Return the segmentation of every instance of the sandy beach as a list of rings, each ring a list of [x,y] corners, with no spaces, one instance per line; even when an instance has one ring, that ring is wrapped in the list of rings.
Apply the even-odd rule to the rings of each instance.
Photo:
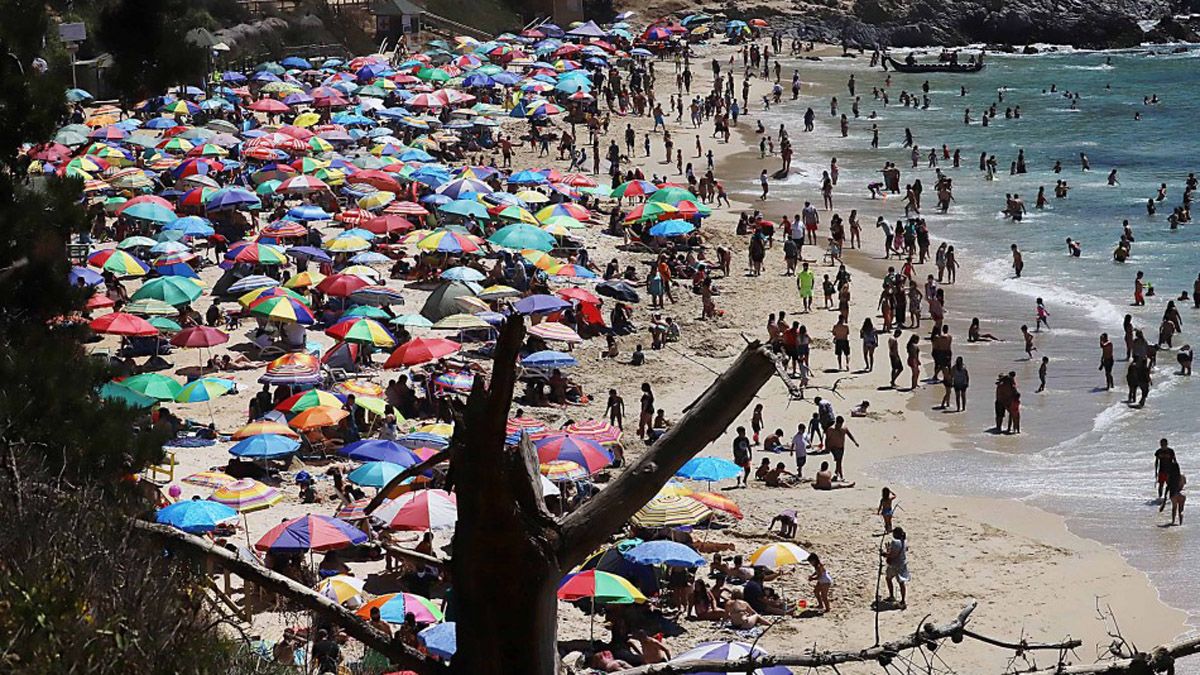
[[[773,489],[753,480],[747,489],[731,489],[729,480],[713,489],[736,501],[746,518],[693,535],[732,546],[732,553],[746,555],[779,537],[766,531],[774,515],[791,508],[797,512],[798,545],[821,556],[833,578],[830,614],[782,619],[760,636],[758,645],[774,654],[871,646],[882,523],[875,510],[884,485],[898,493],[896,524],[908,531],[911,579],[907,610],[884,612],[878,617],[884,640],[909,633],[925,618],[948,621],[972,598],[980,603],[971,620],[974,631],[1001,639],[1051,642],[1070,637],[1083,641],[1075,662],[1091,662],[1109,641],[1109,627],[1096,610],[1111,607],[1126,638],[1142,647],[1170,640],[1186,630],[1185,613],[1162,604],[1149,580],[1107,545],[1070,534],[1062,518],[1018,501],[948,496],[921,491],[889,479],[879,464],[935,451],[951,467],[968,431],[961,417],[929,411],[941,397],[941,385],[927,385],[913,393],[889,390],[886,343],[880,345],[874,372],[863,372],[857,328],[874,310],[881,275],[893,261],[882,261],[874,220],[880,214],[893,221],[903,212],[900,200],[838,199],[837,213],[858,209],[866,251],[848,251],[844,260],[852,276],[852,369],[848,372],[828,372],[835,364],[829,336],[837,311],[801,312],[794,277],[785,274],[781,245],[768,250],[763,276],[747,277],[745,238],[734,234],[739,213],[759,209],[770,219],[799,212],[803,204],[779,200],[759,201],[753,184],[761,169],[777,170],[779,158],[759,159],[753,123],[770,84],[755,78],[747,110],[727,145],[711,138],[711,123],[695,130],[669,116],[668,126],[685,156],[702,173],[704,159],[693,152],[694,135],[715,154],[717,176],[731,193],[732,207],[716,207],[701,229],[710,253],[720,244],[733,250],[732,275],[717,279],[719,318],[700,320],[701,304],[684,279],[662,312],[680,322],[682,339],[654,352],[644,331],[618,338],[621,356],[614,362],[602,358],[603,339],[591,339],[573,350],[581,366],[570,373],[591,399],[582,406],[525,409],[554,428],[567,419],[603,418],[606,391],[616,388],[626,400],[625,455],[634,458],[646,449],[635,435],[637,386],[649,382],[668,418],[673,420],[741,350],[747,340],[764,340],[766,314],[783,310],[813,335],[812,378],[806,400],[793,400],[779,377],[758,392],[767,431],[782,428],[785,440],[815,412],[812,396],[829,397],[859,442],[846,452],[846,476],[854,488],[820,492],[807,485]],[[246,405],[261,369],[232,373],[239,393],[204,404],[170,406],[177,413],[229,434],[246,422]],[[287,493],[281,504],[245,516],[245,543],[252,543],[277,522],[317,510],[331,515],[337,506],[328,479],[317,483],[325,503],[301,504],[292,477],[302,466],[295,462],[280,488]],[[652,118],[613,116],[609,136],[619,139],[627,122],[637,132],[637,155],[629,167],[683,181],[672,164],[663,163],[661,133],[652,131]],[[960,673],[1003,673],[1012,653],[968,639],[938,653]],[[226,463],[229,441],[207,448],[174,449],[174,477],[185,499],[211,491],[178,482],[182,477]],[[778,104],[795,115],[797,133],[804,107],[822,110],[830,93],[844,87],[841,71],[805,71],[802,98]],[[707,639],[746,639],[746,635],[707,622],[682,620],[665,642],[677,653]],[[614,258],[643,270],[654,256],[625,252],[594,223],[582,236],[597,267]],[[692,62],[692,93],[711,89],[710,58],[728,63],[731,47],[700,45]],[[814,603],[807,565],[787,569],[771,585],[788,598]],[[300,614],[264,611],[255,615],[248,631],[271,641],[279,638],[284,627],[304,621]],[[980,357],[973,370],[972,405],[989,409],[991,377],[1000,365]],[[587,640],[589,617],[560,602],[560,641]],[[822,131],[796,135],[798,161],[827,161],[821,150]],[[567,163],[539,157],[530,147],[519,147],[513,169],[552,166],[565,171]],[[747,409],[722,439],[699,453],[729,459],[734,426],[750,427],[751,411]],[[675,87],[671,62],[657,61],[656,99],[664,105]],[[963,319],[980,308],[955,306],[956,348],[976,354],[986,348],[966,345]],[[428,293],[394,280],[387,285],[404,291],[407,311],[417,312]],[[168,358],[171,374],[198,362],[192,350],[177,350]],[[805,247],[805,256],[819,276],[837,270],[819,263],[819,247]],[[380,562],[350,564],[359,578],[382,572]],[[645,327],[652,312],[645,302],[634,306],[634,324]],[[637,343],[648,349],[645,366],[627,364]],[[384,386],[395,376],[392,371],[373,370],[365,378]],[[789,454],[769,455],[754,447],[754,466],[765,456],[792,466]],[[867,417],[850,417],[850,409],[864,399],[871,402]],[[213,355],[244,342],[249,324]],[[210,288],[221,271],[210,266],[200,274]],[[804,469],[808,477],[828,455],[813,455]],[[922,341],[923,379],[929,376],[928,341]],[[651,133],[652,157],[642,157],[641,138]],[[308,338],[329,348],[334,340],[313,331]],[[95,347],[115,350],[118,341],[109,335]],[[819,180],[810,176],[812,201],[819,202]],[[836,50],[822,46],[813,55],[836,59]],[[448,532],[436,533],[437,549],[449,543]],[[822,212],[821,242],[827,236],[828,212]],[[841,672],[877,672],[877,667],[850,667]],[[203,315],[211,299],[207,294],[195,307]],[[397,537],[401,545],[417,543],[418,535]],[[1037,665],[1052,665],[1055,654],[1040,656]],[[505,128],[518,132],[520,120],[505,120]],[[972,284],[964,274],[955,289]]]

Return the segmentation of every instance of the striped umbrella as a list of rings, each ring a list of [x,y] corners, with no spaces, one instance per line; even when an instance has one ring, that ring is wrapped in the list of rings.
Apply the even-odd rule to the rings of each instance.
[[[381,619],[389,623],[400,624],[404,623],[407,614],[413,614],[416,621],[420,623],[436,623],[445,619],[441,610],[430,600],[418,595],[407,593],[394,593],[380,596],[371,600],[358,609],[355,613],[361,618],[369,620],[371,616],[371,609],[378,608]]]
[[[800,564],[806,562],[810,554],[799,546],[786,542],[777,542],[762,546],[750,556],[749,560],[752,566],[762,566],[772,569],[777,569],[786,565]]]
[[[690,661],[744,661],[749,664],[753,658],[761,658],[767,656],[767,652],[748,643],[740,642],[713,641],[702,643],[696,647],[675,657],[671,662],[683,665]],[[792,671],[788,668],[783,666],[769,666],[764,668],[758,668],[749,673],[742,671],[731,675],[791,675]],[[700,675],[716,675],[710,673]]]
[[[739,520],[743,519],[743,514],[738,506],[732,499],[716,493],[708,492],[692,492],[686,495],[686,496],[702,503],[714,510],[727,513]]]
[[[294,413],[299,413],[314,407],[321,406],[340,408],[345,402],[345,398],[326,391],[315,389],[311,389],[293,395],[276,405],[275,409],[283,412]]]
[[[184,386],[176,396],[175,401],[181,403],[193,403],[210,401],[232,391],[235,385],[233,381],[222,378],[204,377],[193,381]]]
[[[252,314],[272,320],[309,325],[315,323],[315,318],[310,309],[302,303],[289,297],[271,297],[264,299],[260,299],[250,306],[250,310]]]
[[[245,307],[249,307],[261,300],[265,300],[269,298],[290,298],[307,306],[310,304],[310,300],[306,297],[290,289],[277,286],[271,287],[260,287],[241,295],[238,299],[239,304]]]
[[[653,183],[643,180],[631,180],[620,184],[610,192],[610,196],[616,198],[640,196],[644,196],[652,194],[658,190],[657,186]]]
[[[335,514],[335,517],[342,520],[351,521],[361,520],[367,518],[366,508],[371,502],[371,498],[364,498],[341,506]]]
[[[687,525],[693,525],[707,519],[711,514],[711,510],[703,504],[687,497],[671,496],[654,498],[633,515],[631,520],[634,524],[643,527],[661,527]]]
[[[434,385],[440,389],[444,390],[448,390],[460,393],[468,393],[471,391],[475,378],[473,373],[462,371],[453,371],[439,374],[434,380]]]
[[[471,236],[450,230],[438,230],[417,242],[417,247],[422,250],[432,252],[457,253],[475,253],[480,251],[480,247]]]
[[[364,589],[365,580],[346,575],[335,575],[319,582],[314,588],[316,592],[340,604],[344,604],[356,599],[360,599]]]
[[[351,317],[340,321],[326,330],[326,334],[343,341],[361,344],[367,344],[385,348],[395,346],[395,340],[390,333],[381,323],[374,319],[363,317]]]
[[[644,603],[647,599],[635,586],[623,577],[611,573],[595,570],[587,570],[566,575],[560,583],[557,592],[557,598],[570,602],[585,599],[607,604],[625,604]]]
[[[575,331],[563,324],[556,321],[545,321],[529,327],[529,333],[547,340],[561,341],[569,343],[582,343],[582,338]]]
[[[541,474],[551,481],[557,482],[562,481],[576,480],[587,477],[589,473],[586,469],[575,462],[567,460],[552,460],[552,461],[539,464],[539,470]]]
[[[179,309],[161,300],[149,298],[142,298],[144,299],[135,300],[125,305],[123,309],[128,313],[148,316],[167,317],[178,314]],[[154,325],[154,320],[150,322]]]
[[[283,499],[283,494],[274,488],[252,479],[246,478],[235,481],[217,488],[210,496],[210,500],[223,504],[243,513],[267,508]]]
[[[205,470],[190,475],[182,479],[182,482],[201,487],[211,488],[215,489],[234,482],[238,480],[233,477],[223,472],[215,470]]]
[[[376,509],[373,516],[384,524],[388,529],[399,530],[429,530],[455,527],[457,519],[457,501],[455,496],[439,489],[426,489],[400,495]]]
[[[292,277],[283,285],[290,289],[303,289],[319,285],[326,277],[322,273],[312,271],[303,272]]]
[[[283,249],[268,244],[252,243],[239,249],[231,259],[236,262],[248,263],[264,265],[283,265],[289,263]]]
[[[695,492],[683,484],[672,479],[662,486],[655,497],[670,496],[690,496]]]
[[[256,550],[280,553],[321,552],[342,549],[365,542],[368,538],[365,533],[345,522],[329,516],[309,514],[295,519],[282,522],[265,533],[254,546]]]
[[[143,276],[149,272],[149,266],[127,252],[115,249],[106,249],[91,254],[88,258],[88,264],[120,276]]]
[[[583,467],[590,473],[598,472],[612,463],[613,455],[596,441],[563,433],[554,433],[538,439],[534,443],[539,462],[543,463],[558,460],[565,460],[573,462]]]
[[[588,438],[604,445],[614,444],[620,441],[622,434],[621,430],[615,426],[605,421],[593,419],[588,419],[569,424],[563,431],[578,437]]]

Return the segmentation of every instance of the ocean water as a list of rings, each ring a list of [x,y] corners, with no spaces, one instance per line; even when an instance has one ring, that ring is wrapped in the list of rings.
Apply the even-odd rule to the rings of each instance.
[[[819,177],[833,155],[842,169],[834,200],[863,196],[886,159],[900,164],[902,185],[919,177],[925,187],[926,215],[934,240],[953,243],[973,288],[948,286],[948,318],[972,374],[971,409],[958,420],[967,430],[961,447],[873,466],[872,473],[936,491],[1020,499],[1066,516],[1072,531],[1111,545],[1151,578],[1165,602],[1190,612],[1192,626],[1200,625],[1200,586],[1193,575],[1200,561],[1200,515],[1191,512],[1186,527],[1166,528],[1154,504],[1153,452],[1160,437],[1168,437],[1186,473],[1200,479],[1200,432],[1196,412],[1200,378],[1178,377],[1174,351],[1161,351],[1147,408],[1133,409],[1124,404],[1124,361],[1116,362],[1114,392],[1100,391],[1098,333],[1107,331],[1123,357],[1121,320],[1128,312],[1151,340],[1156,337],[1166,301],[1190,290],[1200,268],[1200,221],[1170,231],[1166,217],[1180,201],[1188,172],[1200,170],[1200,100],[1194,94],[1200,73],[1200,48],[1177,54],[1160,47],[1104,52],[1075,52],[1029,56],[989,55],[988,67],[980,74],[892,75],[889,106],[872,98],[872,87],[883,85],[885,73],[866,70],[867,58],[784,62],[784,88],[794,67],[806,83],[803,98],[760,114],[760,102],[750,104],[772,132],[785,123],[796,145],[799,174],[773,184],[773,197],[819,202]],[[1015,370],[1023,391],[1023,434],[1018,437],[991,434],[992,373]],[[1045,298],[1053,330],[1038,335],[1039,354],[1051,357],[1048,392],[1036,395],[1036,363],[1025,360],[1018,331],[1021,323],[1033,324],[1035,297]],[[930,146],[938,147],[939,167],[954,179],[955,204],[947,215],[932,212],[934,173],[924,158]],[[841,112],[851,112],[845,81],[854,70],[862,117],[851,122],[850,138],[840,139],[828,98],[838,96]],[[968,307],[984,327],[1007,341],[986,346],[965,345]],[[1180,302],[1185,331],[1174,342],[1200,347],[1200,311]],[[1021,224],[1005,220],[999,213],[1008,192],[1019,193],[1031,211]],[[1116,264],[1110,256],[1127,218],[1136,237],[1131,260]],[[1143,307],[1131,307],[1134,275],[1141,269],[1158,293]],[[878,214],[871,207],[860,212],[866,250],[882,253],[881,235],[871,226]],[[919,94],[928,79],[932,101],[928,111],[899,105],[901,89]],[[908,149],[901,147],[906,126],[923,150],[919,169],[911,169]],[[1008,245],[1017,242],[1025,256],[1025,277],[1013,279]],[[997,180],[987,181],[977,167],[981,151],[998,157]],[[1145,203],[1163,182],[1169,189],[1156,217],[1147,216]],[[801,134],[803,108],[810,106],[817,112],[817,133]],[[1003,89],[997,116],[986,129],[977,120]],[[941,144],[962,150],[962,169],[941,159]],[[1028,174],[1008,175],[1019,149],[1025,152]],[[1067,257],[1066,237],[1082,242],[1082,259]],[[1065,179],[1071,189],[1067,199],[1053,197],[1055,179]],[[881,149],[869,150],[871,121],[879,124]],[[1045,186],[1050,208],[1033,209],[1038,186]],[[1021,119],[1004,119],[1004,108],[1020,105]],[[1080,170],[1079,152],[1089,155],[1092,171]],[[1106,177],[1115,167],[1121,185],[1108,187]],[[895,221],[896,203],[877,203]],[[1065,90],[1081,94],[1074,110]],[[1159,105],[1143,105],[1143,97],[1158,95]],[[972,125],[962,124],[965,107],[971,108]],[[1055,160],[1062,160],[1062,174],[1052,173]]]

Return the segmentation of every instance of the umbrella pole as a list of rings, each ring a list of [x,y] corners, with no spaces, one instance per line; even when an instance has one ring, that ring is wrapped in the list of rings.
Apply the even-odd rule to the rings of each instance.
[[[595,599],[594,596],[590,598],[591,606],[591,616],[589,634],[589,646],[594,649],[595,644],[594,635],[594,628],[596,611],[595,606]]]

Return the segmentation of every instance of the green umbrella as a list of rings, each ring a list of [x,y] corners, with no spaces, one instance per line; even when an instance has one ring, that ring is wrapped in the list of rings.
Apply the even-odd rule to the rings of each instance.
[[[367,305],[358,305],[353,307],[349,310],[343,313],[342,317],[364,317],[387,321],[393,317],[381,308]]]
[[[178,332],[182,330],[182,326],[172,319],[162,316],[156,316],[149,319],[148,322],[162,332],[167,333],[174,332]]]
[[[121,381],[120,384],[138,393],[163,401],[174,401],[183,388],[179,382],[167,376],[156,373],[145,373],[127,378]]]
[[[130,296],[132,300],[152,299],[161,301],[171,306],[176,307],[190,303],[199,298],[203,292],[203,285],[192,278],[180,276],[165,276],[152,279],[144,284]]]
[[[177,308],[161,300],[154,298],[143,298],[131,302],[124,307],[123,311],[133,314],[144,315],[172,316],[178,313]]]
[[[696,203],[700,202],[699,198],[691,192],[686,189],[677,187],[667,187],[658,190],[649,197],[647,201],[666,203],[676,205],[681,201],[687,200]]]
[[[221,378],[206,377],[195,380],[185,385],[175,397],[175,401],[182,403],[206,402],[230,392],[235,385],[232,381]]]
[[[142,409],[149,408],[156,404],[157,400],[133,390],[119,383],[109,382],[101,386],[99,393],[102,399],[109,401],[114,401],[122,403],[131,409]]]
[[[487,240],[492,243],[507,248],[519,250],[532,249],[547,252],[555,248],[555,241],[554,237],[542,229],[526,223],[517,223],[500,228]]]

